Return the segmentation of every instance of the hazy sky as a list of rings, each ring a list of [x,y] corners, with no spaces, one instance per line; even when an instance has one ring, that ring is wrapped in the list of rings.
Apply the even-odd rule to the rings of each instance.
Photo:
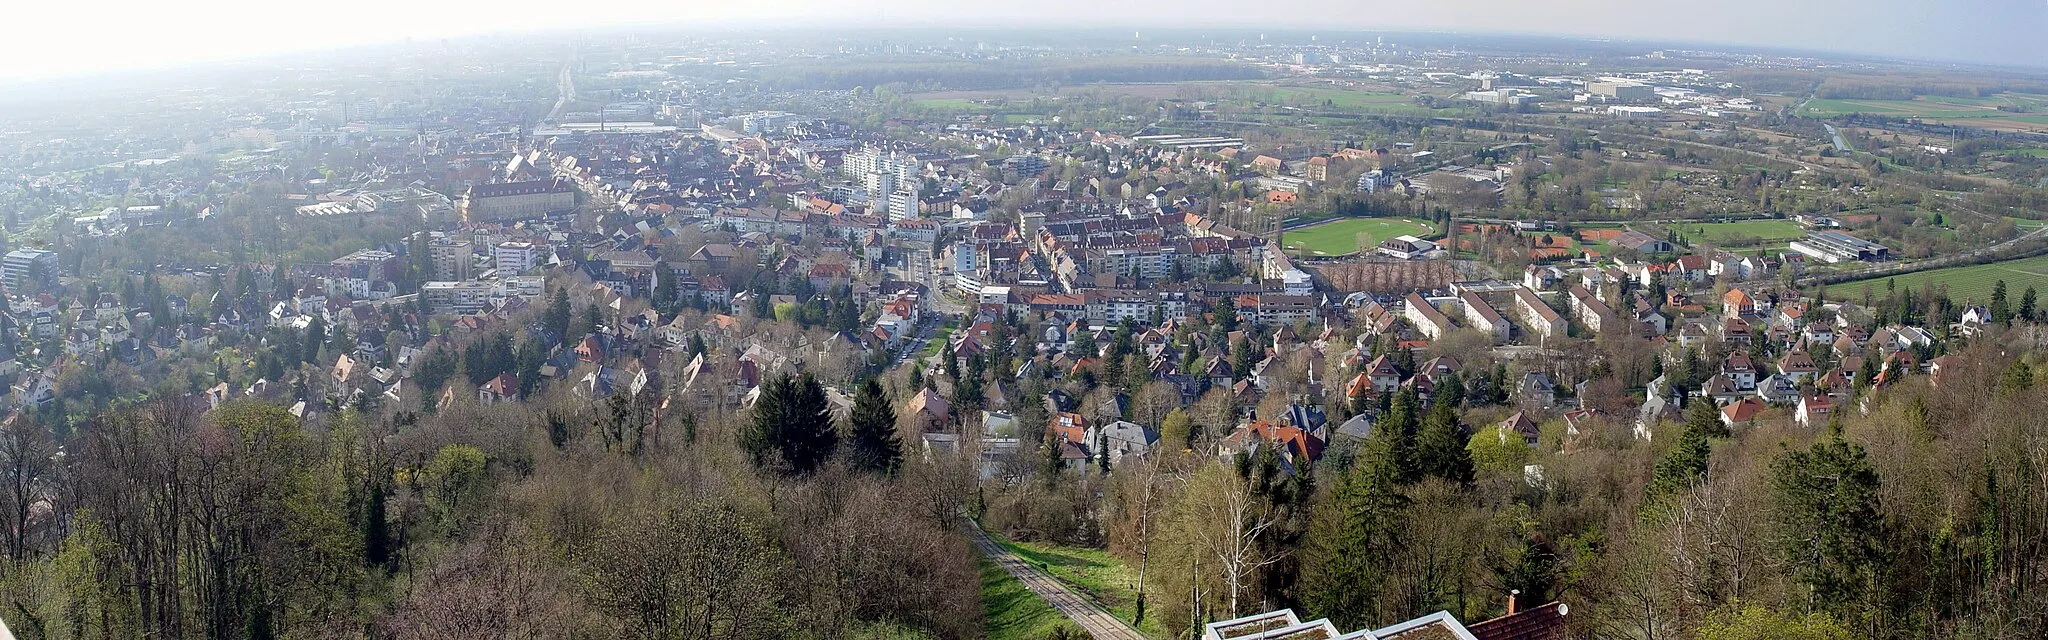
[[[345,0],[326,2],[278,2],[274,0],[14,0],[0,15],[0,77],[43,77],[101,70],[142,68],[402,40],[621,24],[769,25],[794,21],[813,26],[883,24],[926,26],[937,24],[1143,28],[1177,26],[1301,27],[1553,34],[1776,46],[2048,67],[2048,0],[1281,0],[1275,3],[1232,0],[859,0],[850,3],[815,0],[656,0],[586,3],[532,0]]]

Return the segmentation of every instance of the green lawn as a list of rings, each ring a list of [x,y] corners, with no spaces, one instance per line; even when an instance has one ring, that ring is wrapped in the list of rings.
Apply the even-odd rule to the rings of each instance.
[[[1038,567],[1105,608],[1114,616],[1129,624],[1136,614],[1137,569],[1099,549],[1057,546],[1039,543],[1022,543],[1002,541],[997,542],[1010,549],[1026,562]],[[1151,637],[1164,637],[1157,616],[1151,616],[1138,626],[1140,632]]]
[[[953,328],[952,322],[948,323],[935,330],[929,341],[920,353],[920,357],[929,359],[936,357],[949,342],[950,334]]]
[[[1834,285],[1830,285],[1831,297],[1838,299],[1860,299],[1862,287],[1868,284],[1879,298],[1883,295],[1886,279],[1894,281],[1896,286],[1921,290],[1929,282],[1938,282],[1946,285],[1949,297],[1958,302],[1988,303],[1996,281],[2005,280],[2010,299],[2016,302],[2029,286],[2048,294],[2048,256],[2037,256],[2030,258],[1996,263],[1941,269]]]
[[[987,559],[977,557],[982,586],[980,591],[985,617],[985,629],[988,640],[1041,640],[1057,629],[1064,628],[1078,635],[1080,631],[1011,575]]]
[[[1403,235],[1411,235],[1425,238],[1436,234],[1432,227],[1420,220],[1409,218],[1347,218],[1287,231],[1282,235],[1285,247],[1299,255],[1316,256],[1338,256],[1369,250],[1383,240]],[[1365,239],[1358,238],[1361,233],[1367,234]]]
[[[1689,242],[1695,243],[1704,242],[1720,244],[1738,236],[1756,237],[1765,243],[1789,241],[1803,236],[1805,232],[1801,226],[1791,220],[1754,220],[1720,223],[1674,223],[1670,225]]]
[[[2041,158],[2048,158],[2048,148],[2024,148],[2020,149],[2011,149],[1998,152],[1996,153],[2004,153],[2014,155],[2027,156]]]

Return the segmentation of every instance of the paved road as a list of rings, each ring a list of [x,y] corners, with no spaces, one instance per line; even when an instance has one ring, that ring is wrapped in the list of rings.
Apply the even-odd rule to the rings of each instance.
[[[569,64],[565,63],[558,73],[558,99],[545,119],[548,122],[559,122],[572,102],[576,99],[577,95],[571,68]]]
[[[963,527],[972,537],[976,546],[994,562],[1015,577],[1034,593],[1097,640],[1146,640],[1145,636],[1073,591],[1048,574],[1029,564],[1004,547],[996,544],[973,521],[963,521]]]

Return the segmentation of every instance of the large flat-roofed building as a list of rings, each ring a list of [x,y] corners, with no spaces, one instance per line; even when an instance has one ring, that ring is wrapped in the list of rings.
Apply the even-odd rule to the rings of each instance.
[[[523,274],[538,266],[541,253],[539,246],[531,242],[508,241],[500,243],[493,248],[493,265],[501,274],[512,275]]]
[[[454,281],[469,280],[472,276],[474,246],[472,242],[438,239],[428,245],[431,270],[430,277],[436,280]]]
[[[445,281],[425,282],[420,291],[421,299],[431,313],[455,312],[459,313],[475,311],[487,307],[493,287],[492,283],[476,281],[453,282]]]
[[[1487,90],[1467,92],[1459,96],[1464,100],[1475,102],[1505,106],[1518,107],[1534,103],[1538,99],[1535,95],[1524,93],[1511,89],[1502,89],[1500,90]]]
[[[1821,231],[1790,243],[1790,248],[1804,255],[1830,263],[1850,261],[1865,261],[1876,262],[1890,260],[1889,247],[1837,231]]]
[[[338,277],[361,279],[372,282],[381,282],[395,279],[400,261],[396,255],[386,251],[368,249],[357,251],[331,261],[330,264],[333,274]]]
[[[57,254],[49,251],[30,249],[10,251],[0,263],[0,279],[4,279],[8,288],[18,290],[27,283],[33,281],[47,287],[55,283],[58,275],[58,265]]]
[[[550,213],[574,209],[576,205],[576,190],[568,181],[561,179],[544,180],[478,185],[473,186],[464,194],[463,207],[465,218],[471,221],[482,221],[536,217]]]
[[[1658,100],[1652,86],[1631,82],[1609,81],[1594,81],[1586,84],[1588,93],[1621,102],[1648,102]]]

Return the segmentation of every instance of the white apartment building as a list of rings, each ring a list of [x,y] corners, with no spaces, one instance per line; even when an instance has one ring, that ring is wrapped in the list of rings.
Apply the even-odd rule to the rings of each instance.
[[[494,285],[488,282],[472,281],[435,281],[422,284],[421,299],[427,308],[433,313],[450,312],[467,312],[479,310],[487,306]]]
[[[538,245],[530,242],[502,242],[493,248],[494,267],[500,274],[509,275],[523,274],[537,267],[541,253]]]

